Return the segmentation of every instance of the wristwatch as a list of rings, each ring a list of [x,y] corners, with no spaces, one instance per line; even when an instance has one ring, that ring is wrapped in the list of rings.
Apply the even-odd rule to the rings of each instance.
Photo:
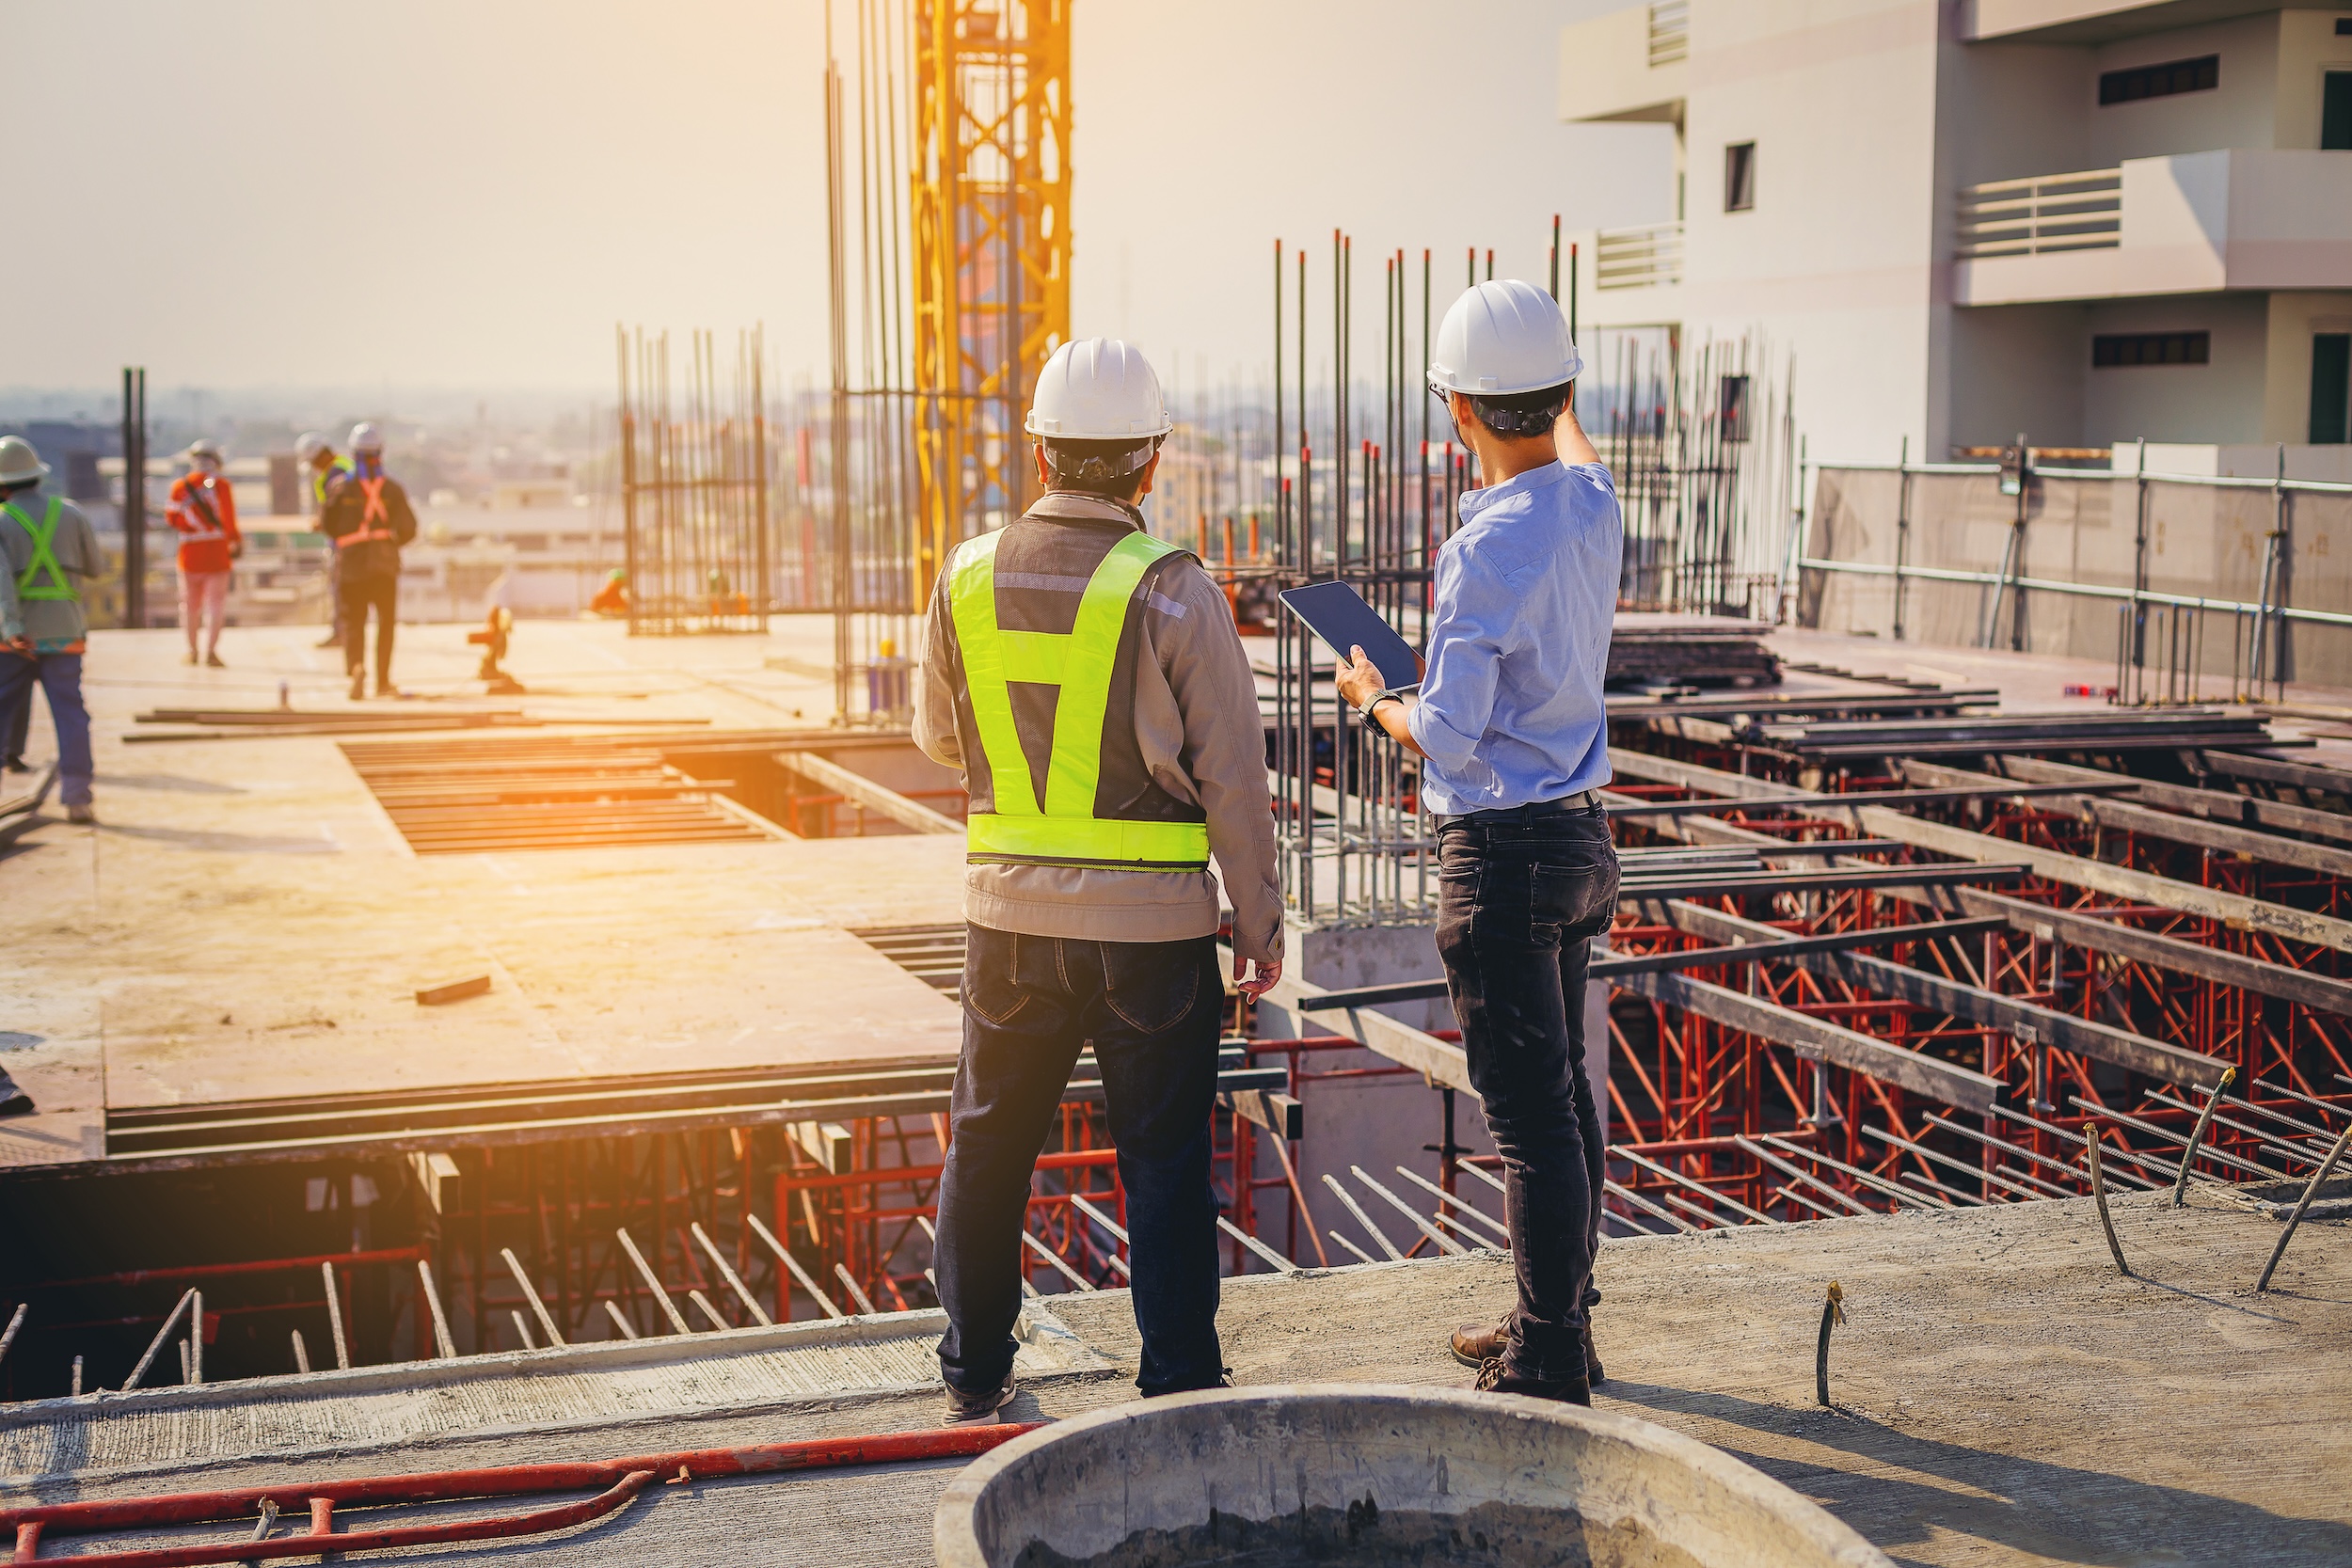
[[[1389,701],[1401,701],[1404,695],[1399,689],[1391,688],[1383,689],[1374,694],[1358,709],[1361,721],[1367,731],[1385,736],[1388,732],[1375,721],[1375,714],[1381,703]]]

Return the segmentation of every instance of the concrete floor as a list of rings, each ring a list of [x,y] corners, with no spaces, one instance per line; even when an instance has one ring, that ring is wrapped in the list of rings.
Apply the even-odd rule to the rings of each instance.
[[[2121,1198],[2116,1220],[2138,1278],[2117,1275],[2086,1200],[1613,1242],[1603,1249],[1598,1339],[1611,1377],[1597,1402],[1713,1443],[1815,1498],[1901,1562],[1962,1565],[2215,1563],[2338,1564],[2352,1560],[2352,1227],[2331,1221],[2300,1231],[2269,1294],[2249,1291],[2278,1230],[2228,1189],[2198,1187],[2177,1213],[2153,1196]],[[713,1409],[701,1363],[746,1356],[711,1335],[684,1354],[667,1408],[657,1379],[639,1374],[626,1416],[585,1379],[540,1377],[530,1399],[513,1391],[521,1357],[483,1357],[435,1375],[417,1396],[438,1411],[492,1410],[473,1426],[455,1417],[390,1450],[321,1433],[255,1442],[255,1413],[334,1374],[16,1407],[0,1423],[0,1449],[18,1458],[0,1493],[8,1503],[281,1481],[297,1497],[304,1480],[913,1429],[936,1421],[937,1389],[906,1386]],[[816,1476],[666,1486],[610,1522],[555,1540],[422,1556],[429,1561],[495,1555],[563,1562],[684,1561],[855,1567],[928,1562],[930,1508],[955,1466],[942,1463]],[[1511,1294],[1507,1259],[1477,1256],[1228,1281],[1220,1324],[1237,1382],[1463,1383],[1441,1339],[1454,1323],[1498,1314]],[[1014,1418],[1060,1417],[1130,1397],[1135,1335],[1123,1292],[1044,1303],[1111,1371],[1076,1354],[1038,1363]],[[39,1432],[126,1418],[165,1440],[92,1466],[87,1441],[43,1446]],[[1851,1319],[1832,1348],[1833,1410],[1813,1403],[1813,1345],[1824,1290],[1841,1283]],[[467,1379],[508,1386],[498,1401],[469,1399]],[[165,1423],[135,1417],[134,1405],[175,1402]]]
[[[315,648],[318,627],[233,629],[223,641],[224,672],[182,665],[176,632],[96,633],[88,661],[100,827],[48,822],[0,852],[0,883],[12,935],[0,955],[0,1065],[35,1099],[39,1114],[0,1121],[0,1165],[70,1164],[99,1157],[103,1108],[713,1068],[953,1058],[961,1035],[954,1006],[844,928],[959,920],[961,844],[945,835],[416,857],[328,736],[125,744],[136,713],[159,706],[273,707],[282,679],[296,708],[515,706],[555,720],[698,719],[723,728],[792,728],[830,713],[830,684],[769,668],[765,657],[822,635],[819,623],[793,623],[775,638],[628,640],[615,625],[528,623],[509,662],[531,694],[484,705],[461,626],[402,627],[398,672],[413,701],[352,705],[342,696],[339,654]],[[416,989],[481,973],[493,976],[490,994],[447,1007],[419,1007]],[[52,755],[45,706],[37,703],[34,758]]]

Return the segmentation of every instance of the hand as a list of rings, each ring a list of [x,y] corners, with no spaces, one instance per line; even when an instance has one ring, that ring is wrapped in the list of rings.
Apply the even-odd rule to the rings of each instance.
[[[1360,646],[1350,646],[1350,660],[1339,661],[1335,666],[1335,679],[1340,697],[1351,708],[1359,709],[1365,702],[1388,688],[1388,683],[1380,672],[1365,655]]]
[[[5,648],[8,652],[29,658],[35,657],[34,645],[28,637],[19,635],[0,643],[0,648]]]
[[[1283,968],[1281,960],[1244,959],[1237,954],[1234,962],[1235,988],[1247,1002],[1254,1003],[1279,982]],[[1246,974],[1246,969],[1255,972]]]

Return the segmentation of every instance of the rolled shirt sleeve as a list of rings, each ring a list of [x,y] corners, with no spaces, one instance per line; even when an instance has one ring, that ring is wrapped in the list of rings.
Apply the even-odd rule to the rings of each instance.
[[[1455,548],[1439,554],[1435,593],[1437,618],[1431,628],[1426,668],[1419,700],[1407,714],[1407,726],[1417,746],[1448,776],[1477,781],[1491,771],[1476,754],[1494,713],[1501,660],[1515,634],[1516,606],[1501,580],[1473,550]]]

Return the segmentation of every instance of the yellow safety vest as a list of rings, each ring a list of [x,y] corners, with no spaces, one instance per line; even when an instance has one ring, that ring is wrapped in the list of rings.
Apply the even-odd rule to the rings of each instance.
[[[1179,547],[1138,531],[1126,536],[1101,561],[1086,588],[1070,634],[1001,629],[997,621],[994,562],[1001,532],[986,533],[959,546],[949,573],[950,608],[977,736],[993,784],[993,811],[968,816],[966,847],[971,860],[1102,865],[1135,870],[1199,871],[1209,865],[1208,830],[1203,822],[1105,818],[1095,816],[1105,716],[1128,603],[1149,567]],[[1008,683],[1014,681],[1057,687],[1050,763],[1041,810],[1014,718]]]

